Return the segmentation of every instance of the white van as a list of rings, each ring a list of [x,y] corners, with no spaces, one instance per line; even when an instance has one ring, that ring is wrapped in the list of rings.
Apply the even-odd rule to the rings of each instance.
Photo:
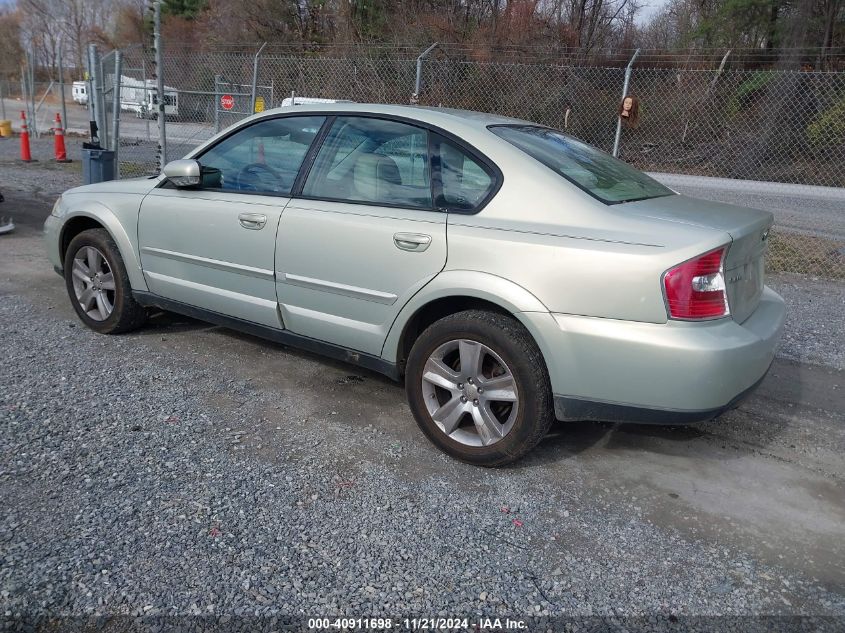
[[[280,107],[286,107],[298,105],[317,104],[349,103],[353,103],[352,101],[321,98],[294,96],[296,97],[289,97],[282,100]]]
[[[72,98],[75,103],[87,106],[88,102],[88,82],[84,81],[74,81],[72,85]]]

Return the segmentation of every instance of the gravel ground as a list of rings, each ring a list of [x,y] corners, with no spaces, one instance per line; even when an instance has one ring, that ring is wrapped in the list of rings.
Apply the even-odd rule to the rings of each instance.
[[[399,615],[643,616],[658,628],[677,615],[807,614],[845,616],[845,598],[811,580],[762,563],[729,547],[668,533],[645,520],[637,498],[607,504],[582,496],[577,466],[572,468],[566,485],[550,492],[531,470],[484,471],[457,464],[414,441],[411,447],[432,469],[425,478],[410,481],[397,466],[408,446],[367,423],[353,443],[345,440],[350,428],[326,410],[316,411],[305,399],[229,377],[229,370],[144,345],[141,336],[104,338],[9,294],[0,297],[0,319],[5,325],[0,350],[5,365],[0,400],[4,432],[0,440],[0,504],[6,509],[0,528],[0,602],[7,618],[65,614],[253,616],[342,615]],[[820,620],[820,630],[836,630],[842,619]]]
[[[18,192],[27,196],[54,201],[63,191],[82,184],[82,167],[78,160],[63,165],[53,162],[53,137],[31,140],[31,153],[36,162],[26,164],[19,162],[20,146],[17,138],[9,139],[0,139],[0,164],[3,168],[0,172],[0,190],[7,195],[11,192]],[[66,144],[68,154],[72,159],[80,155],[82,139],[67,137]],[[12,213],[13,209],[3,207],[0,211],[4,214]]]
[[[67,302],[62,283],[46,261],[38,232],[55,194],[79,181],[78,165],[16,165],[8,158],[9,142],[0,142],[4,212],[16,214],[20,229],[0,242],[0,429],[0,630],[272,630],[299,629],[307,616],[462,616],[477,624],[481,615],[527,619],[530,630],[698,630],[837,631],[845,629],[845,446],[842,284],[782,275],[771,282],[791,305],[783,347],[770,375],[753,398],[715,423],[678,429],[616,425],[559,425],[530,457],[509,469],[481,470],[453,462],[428,444],[414,426],[401,387],[372,374],[178,317],[159,316],[137,334],[102,337],[82,327]]]
[[[771,276],[766,283],[785,298],[788,308],[787,319],[779,355],[796,361],[829,366],[840,370],[845,369],[845,283],[797,275],[783,275]]]

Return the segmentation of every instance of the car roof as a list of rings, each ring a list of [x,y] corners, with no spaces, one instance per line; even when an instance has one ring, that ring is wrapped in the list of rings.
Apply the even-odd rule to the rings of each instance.
[[[485,128],[489,125],[500,124],[524,124],[529,122],[523,120],[492,114],[460,109],[437,107],[370,103],[337,102],[339,103],[312,103],[274,108],[263,113],[264,115],[285,114],[295,111],[305,113],[342,112],[368,114],[380,114],[415,119],[426,123],[448,127],[457,123],[461,123],[474,127]]]

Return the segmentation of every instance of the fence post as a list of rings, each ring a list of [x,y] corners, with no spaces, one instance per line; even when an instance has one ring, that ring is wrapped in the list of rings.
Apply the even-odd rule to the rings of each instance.
[[[62,50],[61,43],[58,52],[58,60],[57,58],[59,77],[59,84],[61,96],[61,113],[63,125],[66,133],[67,132],[68,124],[66,108],[66,101],[63,64]]]
[[[112,122],[111,139],[112,149],[114,153],[114,178],[119,179],[119,139],[121,104],[121,94],[122,52],[116,49],[114,61],[114,76]]]
[[[259,64],[259,58],[263,50],[266,46],[266,42],[264,42],[255,55],[254,61],[251,96],[251,104],[250,115],[255,113],[255,108],[257,96],[257,87]]]
[[[90,93],[88,96],[88,101],[91,114],[89,119],[96,123],[97,131],[97,142],[101,142],[101,145],[108,147],[107,132],[104,128],[105,124],[105,119],[104,106],[105,100],[102,93],[103,89],[102,78],[100,77],[101,67],[97,47],[93,44],[89,44],[89,69]]]
[[[24,106],[27,107],[28,99],[26,86],[25,73],[25,68],[23,64],[21,66],[21,97],[24,103]]]
[[[38,102],[35,108],[34,112],[33,119],[37,118],[39,112],[47,96],[51,93],[53,88],[54,82],[52,79],[50,83],[41,98]],[[37,137],[40,138],[40,135]]]
[[[622,95],[623,100],[627,94],[633,65],[640,52],[640,48],[637,48],[634,53],[626,68]],[[622,118],[620,114],[618,116],[612,156],[617,157],[619,148],[622,124]]]
[[[108,124],[108,115],[106,93],[105,64],[102,56],[97,52],[96,56],[97,74],[97,83],[98,85],[97,92],[100,134],[103,142],[103,146],[108,149],[110,146],[110,132]],[[113,55],[113,52],[105,56]]]
[[[150,141],[150,127],[149,118],[144,110],[146,107],[149,92],[146,75],[146,58],[143,46],[141,49],[141,70],[143,89],[143,103],[141,113],[143,117],[145,124],[146,137],[147,141]]]
[[[723,57],[716,73],[709,84],[705,93],[701,100],[702,104],[706,103],[715,87],[725,67],[728,57],[733,50],[729,48]],[[690,116],[689,113],[685,122],[681,142],[685,144],[690,123]],[[695,107],[696,103],[692,105]]]
[[[220,103],[220,90],[219,92],[220,75],[215,75],[214,80],[214,101],[213,105],[214,109],[214,119],[215,133],[220,133],[220,119],[219,115]]]
[[[422,85],[422,76],[423,60],[440,44],[436,42],[431,45],[417,57],[416,64],[416,75],[414,92],[411,97],[410,102],[412,105],[418,103]]]
[[[95,45],[89,43],[88,50],[88,94],[87,103],[89,115],[89,126],[92,132],[94,127],[97,127],[95,96],[95,88],[94,73]],[[99,144],[100,131],[97,129],[96,135],[91,134],[92,143]]]
[[[31,136],[40,137],[39,131],[36,119],[34,73],[34,56],[31,50],[26,50],[27,69],[28,99],[27,106],[29,121],[29,131]]]
[[[6,80],[0,80],[0,119],[6,120],[6,113],[4,97],[4,90],[3,90]]]
[[[162,171],[164,166],[167,162],[167,147],[165,113],[164,98],[164,76],[163,57],[161,33],[161,0],[155,0],[154,5],[154,35],[155,71],[157,87],[158,112],[157,117],[159,137],[159,171]]]

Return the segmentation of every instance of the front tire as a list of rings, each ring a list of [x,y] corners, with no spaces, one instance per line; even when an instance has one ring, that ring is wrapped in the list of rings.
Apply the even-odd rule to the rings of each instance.
[[[137,329],[146,321],[146,310],[132,298],[131,287],[126,270],[118,249],[108,232],[103,229],[91,229],[79,233],[69,244],[64,261],[64,273],[68,295],[77,314],[84,324],[94,331],[105,334],[118,334]]]
[[[487,467],[504,465],[522,457],[543,438],[554,420],[552,392],[544,360],[534,340],[521,324],[510,316],[479,310],[469,310],[445,317],[428,327],[415,342],[407,361],[406,374],[406,392],[411,409],[420,428],[433,443],[446,453],[464,462]]]

